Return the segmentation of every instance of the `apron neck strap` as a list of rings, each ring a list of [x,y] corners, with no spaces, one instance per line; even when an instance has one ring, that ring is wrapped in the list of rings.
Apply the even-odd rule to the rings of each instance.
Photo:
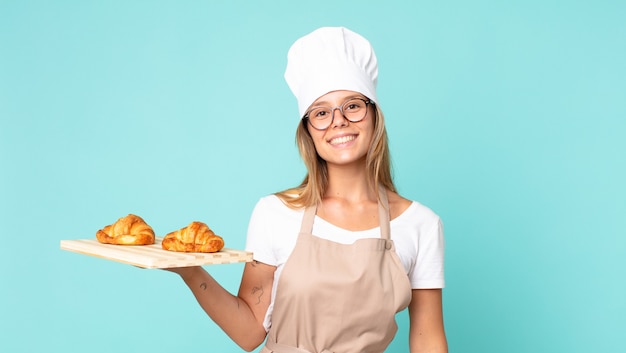
[[[386,188],[381,185],[379,188],[379,199],[378,203],[379,225],[381,232],[381,238],[386,239],[390,239],[390,225],[389,206]],[[301,225],[300,233],[312,233],[313,226],[315,215],[316,215],[317,205],[310,206],[305,209],[303,219]]]
[[[379,200],[378,204],[379,220],[379,224],[381,231],[381,238],[388,240],[390,239],[390,221],[389,206],[387,192],[386,188],[381,185],[379,187]]]
[[[301,226],[300,233],[303,233],[312,234],[313,225],[315,216],[316,214],[317,207],[316,205],[314,206],[309,206],[305,209],[303,219],[301,223]]]

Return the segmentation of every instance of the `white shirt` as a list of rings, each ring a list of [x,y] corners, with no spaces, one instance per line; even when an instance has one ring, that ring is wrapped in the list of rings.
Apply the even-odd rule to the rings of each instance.
[[[440,219],[433,211],[417,202],[413,201],[405,211],[390,222],[391,236],[397,253],[405,269],[413,289],[444,288],[444,248],[443,225]],[[275,272],[270,305],[264,321],[265,329],[269,330],[276,289],[283,267],[295,246],[305,209],[297,210],[289,208],[275,194],[260,198],[253,211],[248,228],[246,250],[253,252],[254,260],[277,267]],[[356,239],[369,238],[380,238],[380,227],[362,231],[349,231],[338,227],[316,216],[313,227],[313,234],[321,238],[344,244],[352,244]]]

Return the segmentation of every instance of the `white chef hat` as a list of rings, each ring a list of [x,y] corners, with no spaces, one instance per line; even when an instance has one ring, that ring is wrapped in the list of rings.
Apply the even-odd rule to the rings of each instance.
[[[378,72],[377,61],[374,51],[369,41],[360,35],[344,27],[322,27],[298,39],[291,47],[288,53],[288,62],[284,76],[292,92],[297,98],[300,117],[304,115],[309,106],[317,99],[328,92],[339,90],[347,90],[359,92],[377,103],[376,88]]]

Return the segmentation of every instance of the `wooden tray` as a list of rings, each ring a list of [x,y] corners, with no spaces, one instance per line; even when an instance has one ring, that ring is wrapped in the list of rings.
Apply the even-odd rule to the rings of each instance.
[[[235,263],[252,261],[252,252],[225,248],[218,252],[212,253],[188,253],[168,251],[161,248],[162,237],[156,237],[155,244],[149,245],[134,245],[136,246],[122,245],[103,244],[94,239],[66,240],[61,240],[60,245],[61,249],[69,251],[102,258],[132,265],[144,268],[166,268]]]

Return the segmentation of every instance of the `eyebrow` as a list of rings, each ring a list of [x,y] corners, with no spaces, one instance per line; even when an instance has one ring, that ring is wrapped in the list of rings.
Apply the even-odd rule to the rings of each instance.
[[[343,100],[343,102],[344,102],[350,99],[356,98],[365,99],[367,100],[369,98],[367,98],[361,94],[353,94],[355,95],[350,95],[345,97]],[[323,101],[318,101],[313,103],[311,106],[330,105],[328,101],[322,100]]]

